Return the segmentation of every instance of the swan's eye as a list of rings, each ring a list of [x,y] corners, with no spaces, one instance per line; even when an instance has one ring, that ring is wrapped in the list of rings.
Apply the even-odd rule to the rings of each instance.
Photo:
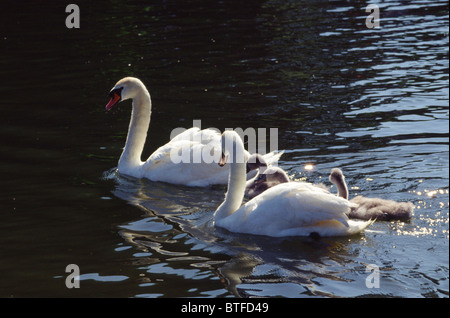
[[[115,97],[114,96],[114,94],[118,95],[121,99],[121,95],[123,88],[124,87],[119,87],[121,88],[112,89],[108,95],[111,98]]]

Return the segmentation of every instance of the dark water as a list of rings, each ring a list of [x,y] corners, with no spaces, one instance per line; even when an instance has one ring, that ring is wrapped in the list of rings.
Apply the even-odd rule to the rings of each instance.
[[[0,237],[0,297],[9,297],[346,297],[369,296],[404,297],[449,297],[449,160],[448,3],[444,1],[387,1],[380,3],[380,29],[366,28],[366,1],[193,1],[107,1],[77,2],[81,11],[80,29],[66,29],[65,3],[42,1],[2,2],[0,25],[0,136]],[[152,121],[143,159],[167,141],[173,128],[191,126],[194,119],[202,119],[202,127],[231,128],[278,128],[278,147],[286,150],[280,165],[296,178],[325,183],[332,167],[340,167],[346,174],[351,196],[358,194],[415,203],[416,209],[410,222],[377,222],[361,235],[345,238],[310,239],[296,238],[275,239],[231,234],[210,227],[211,216],[224,197],[225,187],[188,188],[112,175],[125,141],[130,111],[129,102],[106,114],[107,92],[119,78],[130,75],[140,77],[150,90],[153,102]],[[66,289],[66,265],[77,264],[81,272],[79,289]],[[369,263],[379,267],[379,288],[366,287]],[[305,170],[305,164],[313,164],[314,170]]]

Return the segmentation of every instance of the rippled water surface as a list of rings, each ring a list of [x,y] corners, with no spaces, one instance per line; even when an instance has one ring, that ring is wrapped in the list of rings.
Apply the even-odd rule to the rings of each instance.
[[[0,133],[2,137],[0,151],[1,199],[0,297],[344,297],[375,296],[398,297],[449,297],[449,160],[448,1],[386,1],[379,3],[380,29],[366,28],[366,1],[230,1],[156,1],[80,1],[80,29],[66,29],[65,5],[46,1],[11,2],[0,14]],[[286,150],[279,164],[293,177],[329,185],[327,177],[332,167],[340,167],[345,174],[351,194],[414,202],[415,210],[411,221],[376,222],[364,234],[343,238],[273,238],[229,233],[210,226],[213,213],[222,200],[227,187],[191,188],[130,178],[113,173],[125,141],[130,113],[130,102],[124,102],[115,111],[104,113],[108,92],[117,80],[128,75],[139,77],[148,86],[153,102],[152,120],[143,158],[167,141],[173,128],[192,126],[193,120],[200,119],[202,127],[231,128],[278,128],[278,148]],[[65,284],[67,264],[77,264],[80,269],[80,289],[67,289]],[[379,267],[379,288],[368,288],[366,282],[371,272],[366,271],[370,264]]]

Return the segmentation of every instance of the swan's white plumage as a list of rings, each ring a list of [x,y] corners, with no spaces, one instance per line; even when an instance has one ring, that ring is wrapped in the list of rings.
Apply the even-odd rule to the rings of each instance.
[[[205,186],[213,184],[225,184],[227,180],[227,171],[218,167],[217,163],[220,158],[220,134],[213,130],[206,129],[201,131],[198,127],[194,127],[176,136],[166,144],[157,149],[141,167],[141,175],[154,181],[163,181],[176,184],[182,184],[190,186]],[[199,154],[205,151],[215,153],[211,158],[212,162],[208,163],[202,162]],[[171,153],[180,154],[179,160],[184,152],[188,155],[187,160],[174,163]],[[204,139],[199,138],[203,136]]]
[[[291,236],[307,236],[314,232],[322,236],[338,236],[354,234],[360,232],[370,225],[372,221],[355,221],[349,220],[346,214],[352,205],[349,201],[338,197],[321,188],[308,183],[300,182],[283,183],[272,187],[236,209],[232,208],[238,206],[234,200],[241,200],[238,205],[242,202],[243,192],[245,188],[245,176],[241,167],[237,164],[231,163],[228,191],[226,195],[225,200],[215,213],[215,224],[232,232],[264,235],[276,237]],[[239,136],[231,136],[226,131],[221,138],[235,138],[238,147],[243,147],[242,141],[238,140]]]
[[[167,143],[156,150],[145,162],[140,161],[147,135],[147,131],[150,123],[151,109],[151,98],[145,86],[138,78],[126,77],[117,82],[111,92],[111,100],[106,107],[108,111],[115,103],[128,99],[132,99],[133,108],[126,143],[118,164],[118,172],[138,178],[145,178],[155,181],[159,181],[190,186],[206,186],[214,184],[227,184],[228,169],[220,168],[217,164],[221,155],[221,135],[216,129],[207,129],[201,130],[197,127],[190,128],[179,134]],[[279,159],[275,153],[270,153],[264,156],[270,163]],[[249,156],[247,151],[244,156]]]
[[[308,183],[296,182],[282,184],[272,187],[248,202],[228,217],[216,221],[216,225],[234,232],[264,235],[277,237],[290,236],[309,236],[313,231],[322,236],[335,236],[355,234],[363,230],[371,222],[356,222],[349,220],[346,214],[350,209],[351,204],[346,200],[331,194],[327,191]]]

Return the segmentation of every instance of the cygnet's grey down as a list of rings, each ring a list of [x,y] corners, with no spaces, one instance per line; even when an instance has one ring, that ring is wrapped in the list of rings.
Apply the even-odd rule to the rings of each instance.
[[[276,185],[290,181],[285,171],[278,167],[269,167],[263,170],[265,171],[259,173],[256,177],[248,181],[246,185],[246,193],[247,197],[252,198],[260,194],[266,190]]]
[[[257,170],[256,176],[250,179],[246,183],[246,190],[245,195],[250,199],[260,194],[269,188],[281,183],[288,182],[290,181],[286,173],[281,168],[270,166],[262,155],[256,153],[249,156],[246,166],[246,170],[247,174],[253,170]]]
[[[414,208],[414,204],[410,202],[399,202],[378,198],[369,198],[361,196],[357,196],[349,201],[358,205],[356,208],[352,208],[348,216],[354,218],[365,220],[373,219],[378,221],[401,220],[406,220],[410,219]],[[339,196],[348,199],[348,189],[345,181],[345,177],[339,168],[333,168],[328,180],[337,186]]]
[[[246,182],[246,186],[245,195],[250,199],[263,192],[268,189],[268,185],[262,180],[262,173],[267,169],[268,165],[266,161],[261,154],[256,153],[250,155],[247,161],[246,166],[246,171],[247,175],[252,171],[257,170],[256,175],[252,178],[251,178]]]

